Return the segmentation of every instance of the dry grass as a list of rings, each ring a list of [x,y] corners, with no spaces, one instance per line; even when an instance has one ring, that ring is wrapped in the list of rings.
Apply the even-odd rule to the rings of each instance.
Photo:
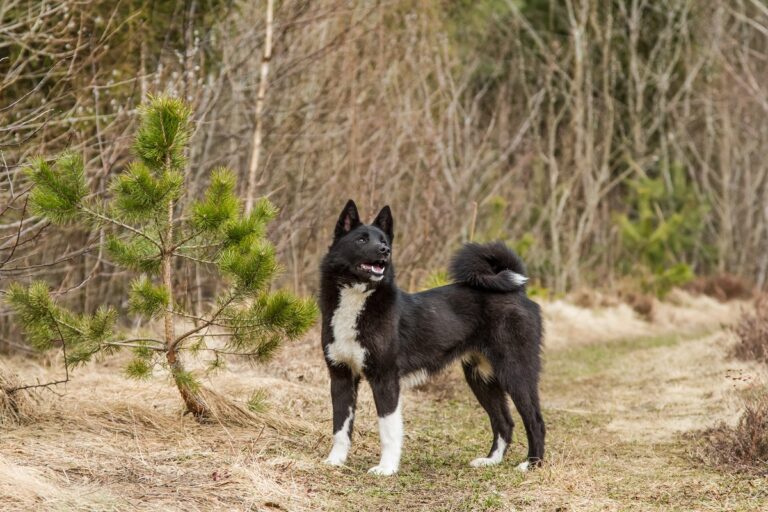
[[[307,509],[308,502],[281,478],[281,463],[274,459],[276,452],[296,449],[295,443],[307,438],[306,432],[317,434],[316,428],[306,422],[280,417],[271,418],[264,415],[245,416],[241,426],[212,422],[202,425],[192,418],[182,414],[182,407],[169,382],[133,383],[102,369],[94,368],[79,380],[70,384],[68,393],[34,423],[5,432],[0,454],[3,471],[16,474],[23,492],[17,492],[12,482],[0,490],[0,510],[50,509],[103,510],[210,510],[219,509],[252,510],[271,502],[282,503],[292,509]],[[211,400],[226,407],[217,411],[231,416],[231,402]]]
[[[591,337],[547,344],[542,392],[545,418],[548,423],[548,462],[542,470],[523,475],[513,470],[526,451],[519,420],[507,461],[499,467],[480,470],[468,467],[468,461],[487,450],[490,439],[486,418],[468,390],[458,368],[451,368],[430,385],[408,392],[405,400],[406,438],[402,471],[396,478],[382,479],[365,473],[379,455],[375,410],[368,386],[362,386],[355,438],[348,467],[333,470],[320,464],[330,443],[328,381],[315,334],[283,350],[269,367],[252,367],[232,361],[229,372],[212,377],[206,384],[244,405],[257,389],[266,390],[268,406],[256,426],[232,425],[213,422],[202,425],[184,414],[173,385],[163,380],[136,383],[120,377],[121,361],[112,359],[79,370],[63,397],[46,404],[35,423],[7,428],[0,441],[0,510],[440,510],[754,510],[768,495],[763,479],[733,475],[692,464],[679,432],[731,418],[734,412],[727,398],[731,384],[724,376],[734,365],[725,362],[725,348],[716,336],[658,335],[673,324],[671,317],[691,320],[675,324],[694,333],[709,328],[721,305],[708,310],[706,304],[690,298],[697,307],[661,304],[658,325],[640,321],[626,305],[591,311],[562,303],[544,305],[549,329],[556,334],[589,332],[582,322],[596,320]],[[11,359],[12,367],[27,379],[43,378],[52,371],[26,359]],[[747,362],[736,365],[749,376],[755,369]],[[627,322],[640,330],[628,336]]]
[[[606,342],[611,340],[655,336],[662,336],[681,331],[699,333],[704,333],[719,329],[724,325],[736,322],[744,303],[736,301],[723,303],[707,296],[695,296],[681,290],[673,290],[667,297],[665,302],[655,302],[652,322],[646,316],[638,313],[626,303],[617,301],[595,294],[593,299],[588,300],[581,298],[581,307],[571,300],[556,300],[547,304],[544,309],[546,328],[546,345],[551,348],[563,348],[577,345]]]
[[[36,414],[36,405],[39,400],[39,398],[33,390],[18,390],[23,384],[16,374],[11,371],[3,365],[0,365],[0,426],[11,426],[23,424],[33,420]]]

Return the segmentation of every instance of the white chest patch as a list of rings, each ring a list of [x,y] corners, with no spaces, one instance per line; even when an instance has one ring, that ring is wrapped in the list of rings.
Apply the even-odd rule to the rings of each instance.
[[[354,374],[359,375],[364,367],[366,349],[362,347],[358,340],[358,332],[357,321],[359,316],[364,309],[366,300],[373,290],[366,290],[365,284],[357,284],[350,287],[345,287],[340,290],[340,297],[339,304],[332,317],[331,324],[333,330],[334,342],[327,346],[327,354],[330,360],[338,364],[344,364],[350,367]]]

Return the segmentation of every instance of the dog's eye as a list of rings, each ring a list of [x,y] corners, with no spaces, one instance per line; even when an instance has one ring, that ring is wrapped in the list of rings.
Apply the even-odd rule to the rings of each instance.
[[[362,244],[368,241],[367,240],[365,237],[359,237],[361,238],[357,239],[357,243]]]

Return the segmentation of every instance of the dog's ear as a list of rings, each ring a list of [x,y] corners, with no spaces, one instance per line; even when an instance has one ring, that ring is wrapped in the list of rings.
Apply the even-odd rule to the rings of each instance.
[[[340,215],[335,228],[334,241],[339,239],[361,224],[358,211],[356,205],[353,200],[350,199],[345,206]]]
[[[386,234],[391,244],[393,237],[393,219],[390,207],[386,204],[378,214],[374,220],[372,224],[373,225],[381,229]]]

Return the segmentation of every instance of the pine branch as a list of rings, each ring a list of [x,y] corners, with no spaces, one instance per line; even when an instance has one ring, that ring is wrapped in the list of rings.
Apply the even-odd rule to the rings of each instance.
[[[197,350],[212,352],[218,355],[231,355],[243,357],[258,357],[262,355],[262,353],[257,351],[247,352],[233,351],[215,348],[209,348],[200,348]]]
[[[210,260],[206,260],[198,258],[185,254],[178,252],[173,252],[173,255],[193,261],[198,263],[205,264],[214,265],[217,263],[214,261]]]
[[[236,296],[232,294],[209,319],[204,321],[206,322],[202,325],[191,329],[177,338],[172,345],[173,348],[177,347],[183,340],[207,327],[214,324],[216,320],[231,302],[235,300]]]
[[[172,311],[175,315],[197,321],[207,323],[211,326],[221,327],[227,329],[233,329],[232,325],[214,321],[210,321],[210,319],[178,311]],[[238,324],[238,329],[251,329],[246,332],[253,332],[268,325],[264,322],[254,322],[256,323]]]
[[[130,339],[120,340],[121,343],[125,343],[146,342],[152,342],[164,347],[165,343],[161,340],[160,340],[152,338],[134,338]]]
[[[68,383],[69,379],[69,374],[67,362],[66,342],[62,332],[53,314],[49,311],[48,313],[58,332],[62,343],[62,350],[64,362],[65,378],[55,381],[40,384],[20,386],[6,390],[9,395],[18,391],[38,388],[42,387],[47,388],[51,386]]]
[[[203,234],[206,230],[198,230],[191,235],[178,242],[170,248],[170,251],[173,252],[180,248],[186,243],[191,240]],[[187,249],[189,248],[191,247],[187,247]]]
[[[189,250],[204,249],[210,248],[219,247],[224,246],[224,242],[218,242],[216,243],[204,244],[187,246],[182,248]]]
[[[85,206],[79,207],[85,212],[95,217],[118,226],[144,238],[154,244],[157,248],[162,250],[162,245],[144,232],[120,221],[102,214]]]
[[[138,348],[150,350],[157,352],[165,352],[165,347],[157,347],[137,344],[135,343],[129,343],[129,341],[133,341],[137,342],[144,341],[151,341],[163,344],[164,345],[161,341],[152,339],[137,339],[133,340],[120,341],[108,342],[104,342],[103,345],[107,346],[131,348]]]
[[[9,262],[12,258],[19,244],[20,239],[22,231],[23,222],[27,209],[29,198],[28,194],[25,199],[20,219],[19,224],[14,243],[9,254],[0,265],[0,268]]]

